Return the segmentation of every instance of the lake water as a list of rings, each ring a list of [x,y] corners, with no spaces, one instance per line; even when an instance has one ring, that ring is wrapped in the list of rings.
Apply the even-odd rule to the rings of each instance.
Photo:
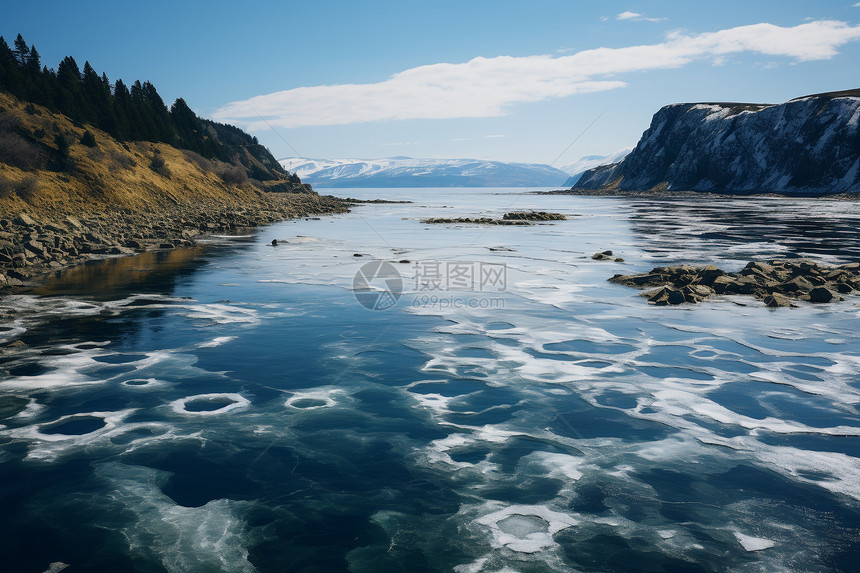
[[[511,189],[348,190],[351,196],[414,200],[411,204],[359,205],[349,214],[286,222],[242,235],[215,238],[199,249],[108,261],[71,271],[32,294],[3,299],[2,339],[23,341],[0,354],[0,571],[43,572],[56,562],[70,565],[68,571],[544,572],[553,571],[857,571],[860,556],[860,296],[834,304],[770,310],[751,298],[718,298],[701,305],[664,308],[650,307],[635,289],[607,283],[607,277],[674,263],[714,264],[734,272],[750,260],[803,255],[824,262],[860,261],[860,204],[840,202],[712,199],[651,200],[527,195]],[[490,216],[530,208],[566,213],[569,220],[522,228],[422,224],[425,217]],[[591,253],[611,248],[624,262],[592,261]],[[390,261],[389,274],[377,277],[375,261]]]

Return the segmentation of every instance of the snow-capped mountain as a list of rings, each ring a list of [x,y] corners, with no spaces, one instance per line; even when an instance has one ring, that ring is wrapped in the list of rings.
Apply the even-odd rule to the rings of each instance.
[[[576,184],[584,172],[597,167],[617,163],[624,159],[632,150],[632,148],[626,148],[609,155],[590,155],[582,157],[577,161],[560,166],[559,169],[571,175],[564,183],[564,187],[570,187]]]
[[[653,189],[709,191],[737,194],[769,192],[791,194],[860,193],[860,89],[801,97],[779,105],[727,103],[676,104],[663,107],[654,116],[635,149],[620,163],[593,169],[583,174],[575,187],[583,189],[618,189],[624,191],[641,191]]]
[[[543,164],[515,163],[470,159],[422,159],[401,156],[381,159],[330,159],[284,158],[279,161],[284,168],[298,175],[303,182],[313,184],[317,189],[347,187],[480,187],[497,186],[526,187],[546,187],[561,186],[570,175],[562,170]]]

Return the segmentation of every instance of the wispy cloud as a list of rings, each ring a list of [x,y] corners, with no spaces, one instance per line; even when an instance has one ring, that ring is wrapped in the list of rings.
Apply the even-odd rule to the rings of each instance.
[[[646,17],[641,14],[629,11],[625,11],[618,14],[616,17],[617,20],[628,20],[639,21],[658,22],[666,20],[666,17]]]
[[[273,127],[292,128],[306,126],[340,125],[385,120],[473,118],[502,116],[507,113],[512,105],[620,88],[628,85],[615,77],[630,72],[681,67],[695,60],[708,59],[717,60],[730,54],[749,53],[790,58],[797,62],[828,59],[838,54],[837,48],[860,38],[860,27],[837,21],[815,21],[792,27],[782,27],[766,23],[738,27],[702,34],[671,33],[659,44],[585,50],[564,56],[539,55],[523,57],[500,56],[491,58],[479,57],[464,63],[440,63],[408,69],[378,83],[327,85],[295,88],[228,104],[212,115],[215,119],[241,125],[253,131]]]

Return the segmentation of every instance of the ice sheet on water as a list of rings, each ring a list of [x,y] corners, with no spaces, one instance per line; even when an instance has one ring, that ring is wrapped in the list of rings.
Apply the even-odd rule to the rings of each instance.
[[[544,506],[534,505],[513,505],[492,511],[478,518],[476,522],[487,527],[492,538],[492,545],[497,548],[507,548],[515,552],[534,553],[557,546],[552,536],[563,529],[577,525],[578,521],[568,514],[555,511]],[[493,509],[494,505],[488,503],[484,509]]]
[[[251,404],[249,400],[241,395],[234,393],[208,393],[184,397],[170,403],[170,407],[175,413],[188,416],[215,416],[238,410],[243,410],[249,408]]]
[[[746,551],[752,552],[756,551],[760,551],[771,548],[775,545],[775,542],[769,539],[761,538],[741,533],[735,530],[734,534],[738,541]]]
[[[257,570],[247,561],[250,541],[241,514],[247,503],[223,499],[212,500],[200,507],[184,507],[178,505],[159,488],[169,474],[151,468],[108,462],[97,466],[96,474],[111,486],[103,501],[104,506],[132,517],[131,521],[122,526],[121,531],[128,542],[130,553],[157,559],[166,570],[172,573],[191,571],[223,571],[251,573]]]
[[[0,429],[0,436],[27,444],[28,452],[25,460],[40,462],[51,462],[62,456],[88,451],[104,450],[117,451],[127,451],[136,447],[135,441],[151,442],[159,440],[169,440],[175,437],[172,427],[159,422],[130,422],[126,420],[135,413],[136,409],[130,409],[107,412],[102,411],[84,412],[62,416],[56,419],[13,428]],[[117,439],[124,434],[128,439]]]

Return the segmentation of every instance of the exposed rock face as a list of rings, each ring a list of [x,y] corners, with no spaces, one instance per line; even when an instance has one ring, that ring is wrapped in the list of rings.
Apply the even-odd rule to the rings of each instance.
[[[615,275],[608,281],[640,288],[659,287],[643,294],[651,302],[658,305],[702,302],[714,294],[735,294],[752,295],[761,300],[769,307],[793,306],[792,300],[801,300],[817,303],[824,303],[842,299],[835,293],[846,294],[860,291],[860,262],[837,266],[827,266],[800,259],[751,262],[739,273],[728,273],[712,265],[697,267],[686,265],[670,267],[656,267],[649,273],[634,275]]]
[[[806,194],[845,193],[860,192],[860,89],[802,97],[780,105],[721,103],[678,104],[667,106],[658,111],[634,150],[620,163],[596,168],[584,173],[576,185],[576,190],[615,189],[621,191],[645,191],[659,189],[670,191],[704,191],[739,194],[760,193]]]

